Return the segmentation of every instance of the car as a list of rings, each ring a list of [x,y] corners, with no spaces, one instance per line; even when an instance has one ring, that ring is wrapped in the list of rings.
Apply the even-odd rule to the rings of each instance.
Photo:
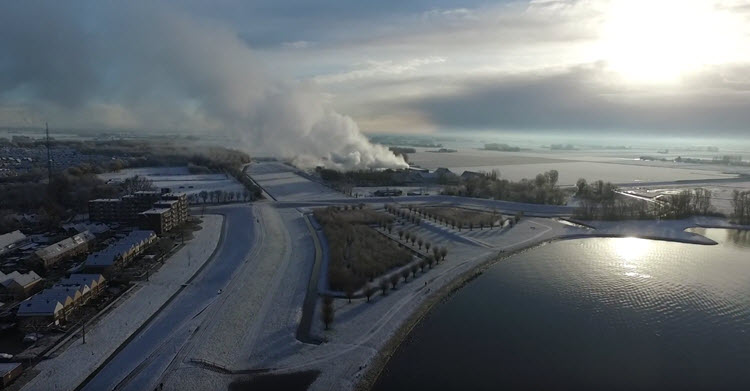
[[[36,342],[40,339],[42,335],[39,333],[29,333],[24,336],[23,341],[25,343],[32,343]]]

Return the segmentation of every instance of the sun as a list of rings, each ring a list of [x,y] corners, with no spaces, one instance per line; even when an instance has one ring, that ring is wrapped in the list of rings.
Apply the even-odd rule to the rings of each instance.
[[[741,18],[733,13],[730,8],[720,7],[713,1],[707,0],[612,0],[605,9],[600,33],[599,54],[609,69],[619,74],[628,81],[653,83],[677,81],[686,74],[707,66],[736,61],[738,56],[745,55],[747,48],[742,45],[746,30]]]

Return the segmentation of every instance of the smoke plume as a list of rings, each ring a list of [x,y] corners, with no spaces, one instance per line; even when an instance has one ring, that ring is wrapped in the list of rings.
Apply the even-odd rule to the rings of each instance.
[[[390,168],[406,167],[406,163],[383,146],[371,144],[352,119],[333,110],[314,84],[284,80],[270,71],[272,64],[265,64],[231,28],[215,20],[200,19],[166,6],[137,1],[116,5],[110,2],[93,2],[84,7],[75,7],[59,2],[11,2],[0,12],[0,54],[0,119],[7,125],[23,124],[28,118],[47,119],[72,127],[100,127],[125,129],[202,130],[228,133],[243,142],[243,149],[290,159],[303,166],[322,165],[339,169]]]

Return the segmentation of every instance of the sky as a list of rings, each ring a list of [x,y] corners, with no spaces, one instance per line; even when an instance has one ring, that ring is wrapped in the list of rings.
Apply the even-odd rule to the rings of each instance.
[[[750,0],[665,0],[401,1],[218,0],[214,1],[50,2],[33,0],[4,4],[0,20],[0,126],[38,126],[47,119],[63,127],[123,129],[239,132],[271,143],[280,128],[297,127],[293,135],[316,139],[322,126],[348,128],[341,133],[358,140],[357,133],[425,133],[488,131],[576,132],[605,134],[642,133],[750,136]]]

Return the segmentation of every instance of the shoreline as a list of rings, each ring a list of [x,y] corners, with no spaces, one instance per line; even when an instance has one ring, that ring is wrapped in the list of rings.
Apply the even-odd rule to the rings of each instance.
[[[708,238],[702,236],[706,241],[654,235],[631,235],[620,233],[593,233],[589,234],[577,234],[563,235],[537,242],[508,251],[501,251],[480,261],[472,268],[454,277],[422,302],[415,311],[408,315],[405,320],[377,352],[370,362],[364,375],[359,379],[354,387],[355,391],[371,391],[392,357],[413,330],[431,311],[434,306],[442,302],[469,283],[481,275],[488,269],[503,260],[544,245],[560,241],[581,239],[610,238],[625,238],[632,237],[641,239],[700,245],[717,245],[718,243]],[[682,230],[696,228],[750,230],[749,226],[725,226],[705,224],[695,222]]]

